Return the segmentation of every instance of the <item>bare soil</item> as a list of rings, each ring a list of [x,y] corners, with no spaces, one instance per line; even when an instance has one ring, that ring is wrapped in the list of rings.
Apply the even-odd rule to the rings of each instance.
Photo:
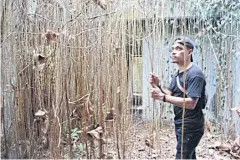
[[[125,144],[126,148],[125,153],[125,158],[123,155],[123,150],[119,148],[119,153],[117,148],[116,139],[113,140],[111,136],[105,138],[104,151],[104,155],[103,159],[158,159],[175,159],[176,147],[176,139],[174,130],[174,126],[171,124],[164,124],[162,129],[157,128],[154,132],[152,128],[153,124],[151,123],[144,123],[139,120],[134,123],[133,128],[127,133],[132,132],[125,137]],[[231,153],[229,149],[233,143],[233,140],[226,139],[222,138],[224,136],[214,131],[209,131],[207,129],[200,143],[197,148],[197,159],[238,159],[238,157],[234,157]],[[99,151],[98,146],[98,142],[94,140],[95,148],[92,152],[92,156],[87,158],[93,159],[97,159]],[[50,158],[50,152],[46,151],[43,155],[43,152],[39,151],[33,158],[42,158],[46,159]],[[76,154],[76,147],[74,150],[75,155],[74,158],[87,159],[86,151],[81,152]],[[65,150],[64,148],[64,158],[69,158],[65,156],[68,154],[68,149],[67,145]],[[118,145],[121,146],[121,144]]]
[[[175,159],[176,147],[176,140],[175,133],[173,125],[169,124],[167,125],[165,124],[162,129],[155,133],[155,140],[153,140],[152,135],[153,131],[151,131],[151,124],[138,123],[140,124],[135,125],[135,136],[131,137],[130,141],[130,145],[128,147],[129,152],[127,152],[125,158],[130,159]],[[223,143],[226,147],[230,147],[233,141],[228,140],[224,140],[221,135],[222,134],[216,133],[211,133],[207,131],[206,132],[197,148],[197,159],[236,159],[236,157],[232,156],[227,148],[222,148],[218,146]],[[107,156],[104,158],[111,158],[116,159],[118,158],[116,150],[113,149],[117,147],[109,145],[107,150]],[[150,142],[150,146],[148,143],[146,142]]]

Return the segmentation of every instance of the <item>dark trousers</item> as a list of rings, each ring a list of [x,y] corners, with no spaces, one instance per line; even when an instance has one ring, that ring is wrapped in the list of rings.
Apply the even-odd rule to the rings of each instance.
[[[182,128],[177,128],[175,129],[177,141],[177,148],[176,146],[177,151],[176,155],[176,159],[196,159],[196,152],[195,150],[201,139],[204,133],[204,128],[201,129],[197,131],[192,132],[184,131],[183,146],[183,154],[181,158],[181,154],[182,136]]]

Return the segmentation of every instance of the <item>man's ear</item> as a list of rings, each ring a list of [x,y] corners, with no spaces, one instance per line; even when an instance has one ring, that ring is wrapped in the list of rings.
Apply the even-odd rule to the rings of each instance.
[[[191,55],[193,51],[194,50],[190,49],[188,50],[189,54],[190,55]]]
[[[192,49],[189,49],[188,54],[190,57],[192,55],[193,51]]]
[[[189,53],[192,53],[194,51],[191,49],[189,49]]]

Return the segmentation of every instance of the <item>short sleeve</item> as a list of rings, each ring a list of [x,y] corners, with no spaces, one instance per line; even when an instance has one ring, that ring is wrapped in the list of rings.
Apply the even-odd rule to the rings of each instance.
[[[188,84],[187,85],[187,96],[189,97],[196,98],[200,98],[201,96],[202,91],[204,86],[204,80],[205,82],[204,78],[200,77],[201,76],[197,76],[189,80]]]
[[[173,92],[174,88],[176,84],[176,77],[173,77],[169,86],[167,89],[172,92]]]

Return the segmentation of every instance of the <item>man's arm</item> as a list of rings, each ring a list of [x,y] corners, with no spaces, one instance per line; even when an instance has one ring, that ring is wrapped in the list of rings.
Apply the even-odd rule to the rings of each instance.
[[[187,109],[191,109],[192,111],[195,107],[197,103],[199,98],[190,98],[192,97],[185,98],[185,101],[184,98],[180,97],[177,97],[169,95],[165,95],[165,101],[178,106],[183,108],[184,106],[184,102],[185,104],[185,108]]]
[[[151,91],[152,98],[157,99],[163,101],[168,102],[172,104],[176,105],[180,107],[183,107],[185,103],[185,108],[190,109],[194,109],[197,103],[199,98],[192,98],[190,97],[186,98],[171,96],[171,94],[165,94],[161,92],[158,88],[152,88]]]

